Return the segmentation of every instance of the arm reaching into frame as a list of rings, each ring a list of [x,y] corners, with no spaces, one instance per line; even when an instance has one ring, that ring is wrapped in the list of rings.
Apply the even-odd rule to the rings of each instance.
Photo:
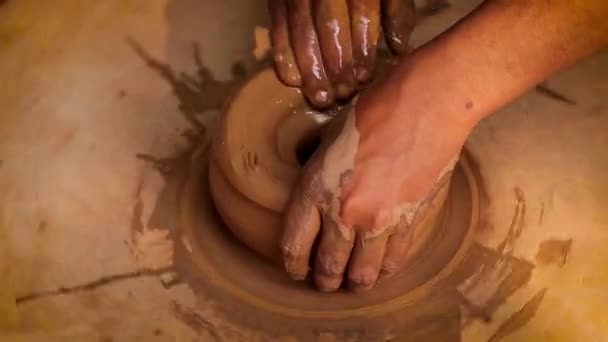
[[[477,123],[551,75],[594,53],[608,44],[608,0],[487,0],[460,22],[400,62],[388,78],[373,85],[361,95],[331,141],[310,160],[292,196],[285,218],[285,231],[282,242],[286,270],[295,280],[306,277],[311,267],[316,286],[323,291],[335,291],[345,281],[355,290],[371,289],[380,277],[389,276],[399,268],[407,252],[407,231],[411,228],[412,216],[418,215],[419,203],[427,198],[435,187],[443,172],[452,165],[468,135]],[[321,227],[310,228],[305,224],[315,216],[322,217]],[[314,241],[318,239],[318,248],[312,266],[309,262]]]

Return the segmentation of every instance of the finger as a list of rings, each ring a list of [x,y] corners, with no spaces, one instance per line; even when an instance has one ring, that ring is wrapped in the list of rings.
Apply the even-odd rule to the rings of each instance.
[[[408,52],[408,48],[409,38],[414,28],[416,20],[414,0],[382,0],[382,24],[386,42],[391,51],[397,55],[403,55]]]
[[[301,78],[289,40],[289,36],[287,10],[286,0],[269,0],[269,9],[271,16],[271,30],[270,32],[274,63],[278,75],[282,82],[289,86],[301,86]]]
[[[403,217],[397,226],[395,231],[388,241],[385,255],[382,264],[380,276],[381,279],[389,277],[398,271],[404,264],[413,244],[414,231],[421,223],[425,219],[428,212],[439,209],[436,206],[440,205],[444,202],[435,203],[435,197],[443,198],[449,190],[448,184],[449,184],[452,172],[450,171],[445,173],[428,195],[428,197],[423,201],[415,214],[412,222],[409,225]]]
[[[404,263],[412,245],[413,237],[413,229],[406,223],[405,219],[402,219],[396,228],[395,232],[390,236],[387,242],[386,249],[381,265],[380,274],[380,278],[385,278],[390,276],[397,272]]]
[[[352,61],[352,54],[349,16],[347,0],[315,0],[314,11],[317,36],[320,44],[322,57],[327,74],[332,84],[336,98],[347,98],[354,90],[355,85]]]
[[[376,51],[379,38],[380,24],[380,0],[349,0],[349,4],[351,21],[351,42],[353,50],[353,60],[356,79],[361,82],[366,82],[370,80],[372,76],[376,59]]]
[[[311,0],[287,0],[290,31],[290,38],[298,66],[302,79],[302,89],[305,95],[313,105],[320,107],[327,107],[333,102],[334,98],[332,90],[323,65],[321,53],[316,33],[314,28],[312,16]]]
[[[389,236],[388,231],[376,237],[370,239],[364,240],[363,236],[359,235],[356,245],[354,248],[349,266],[348,277],[349,288],[355,291],[365,291],[370,289],[375,285],[379,275]]]
[[[354,232],[347,234],[339,230],[335,222],[329,218],[324,218],[317,256],[315,260],[314,272],[315,282],[318,288],[322,291],[328,292],[337,290],[340,286],[343,280],[344,273],[354,242]]]
[[[294,280],[301,280],[306,278],[309,269],[311,250],[320,228],[320,218],[318,210],[308,196],[305,195],[303,191],[296,189],[285,212],[284,219],[284,230],[281,243],[281,249],[283,253],[283,259],[286,271]]]

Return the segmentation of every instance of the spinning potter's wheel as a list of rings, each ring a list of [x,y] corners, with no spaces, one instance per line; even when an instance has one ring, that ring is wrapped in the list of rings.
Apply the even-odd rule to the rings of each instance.
[[[304,161],[314,148],[327,118],[309,109],[298,90],[282,86],[272,70],[264,70],[252,77],[233,97],[222,116],[211,149],[203,148],[194,156],[181,201],[181,214],[186,235],[191,242],[193,261],[205,280],[205,287],[236,307],[231,316],[236,312],[256,314],[254,321],[263,322],[266,315],[285,321],[286,328],[297,322],[299,328],[324,329],[360,326],[362,318],[372,337],[389,331],[401,331],[423,320],[432,319],[435,327],[446,318],[452,324],[456,307],[452,291],[454,282],[467,276],[461,267],[471,242],[471,228],[476,225],[479,213],[478,185],[465,152],[462,156],[449,181],[443,186],[423,218],[414,228],[414,243],[404,267],[389,280],[380,283],[369,293],[355,294],[344,291],[329,294],[317,292],[309,283],[291,281],[281,267],[278,244],[281,232],[281,214]]]

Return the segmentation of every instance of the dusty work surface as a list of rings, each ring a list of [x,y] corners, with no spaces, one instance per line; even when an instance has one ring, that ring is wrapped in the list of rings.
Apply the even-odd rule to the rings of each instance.
[[[485,191],[479,195],[486,206],[473,230],[478,263],[469,277],[436,296],[412,315],[434,309],[433,318],[414,322],[405,336],[393,329],[413,316],[391,315],[381,322],[373,317],[327,325],[308,320],[306,331],[288,328],[294,320],[284,313],[250,310],[255,306],[216,286],[198,266],[196,255],[202,246],[175,215],[184,192],[180,178],[205,151],[199,148],[212,132],[206,130],[234,85],[254,67],[255,28],[267,26],[266,8],[257,1],[164,0],[56,1],[0,1],[0,72],[5,86],[0,94],[4,114],[0,115],[0,261],[0,341],[186,341],[409,340],[441,330],[443,340],[486,341],[602,340],[608,338],[608,269],[608,172],[608,134],[608,54],[604,52],[551,79],[481,124],[466,144]],[[428,11],[413,40],[419,45],[469,11],[477,1],[456,1],[439,12]],[[247,275],[233,274],[233,282],[249,283]]]

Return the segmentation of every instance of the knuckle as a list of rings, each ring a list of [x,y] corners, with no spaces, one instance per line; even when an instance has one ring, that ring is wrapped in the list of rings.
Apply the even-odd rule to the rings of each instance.
[[[283,244],[281,247],[282,254],[284,259],[289,260],[291,260],[296,258],[301,254],[299,246],[295,245],[287,244]]]
[[[320,269],[319,271],[323,274],[329,276],[338,276],[342,274],[344,269],[344,261],[343,263],[344,257],[339,253],[323,253],[319,255],[320,259],[320,264],[319,262]]]

